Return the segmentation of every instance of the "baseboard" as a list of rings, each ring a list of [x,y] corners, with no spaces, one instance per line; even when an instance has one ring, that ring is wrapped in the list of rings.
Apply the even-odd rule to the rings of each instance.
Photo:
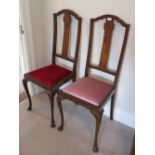
[[[114,120],[115,120],[124,124],[130,127],[135,128],[135,116],[133,114],[129,113],[117,108],[115,108],[114,111]],[[111,104],[108,104],[106,107],[105,105],[104,111],[104,115],[109,117],[110,113],[110,106],[108,106],[109,105]]]
[[[19,103],[26,99],[27,97],[25,92],[21,92],[19,95]]]
[[[114,119],[124,124],[133,128],[135,128],[135,119],[134,115],[121,110],[117,109],[116,108],[115,113]]]

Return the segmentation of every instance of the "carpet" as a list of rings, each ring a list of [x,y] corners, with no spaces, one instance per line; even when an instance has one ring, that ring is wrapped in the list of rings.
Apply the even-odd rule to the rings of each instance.
[[[61,132],[57,130],[57,129],[60,124],[60,116],[58,111],[57,104],[55,104],[55,114],[56,128],[50,128],[50,108],[48,97],[44,92],[40,94],[32,97],[33,109],[32,111],[27,111],[28,103],[27,99],[23,101],[19,105],[19,112],[20,116],[19,123],[20,128],[19,139],[19,154],[22,155],[129,155],[130,150],[134,131],[133,129],[127,126],[115,121],[110,121],[108,117],[103,116],[103,119],[101,125],[98,142],[99,149],[99,153],[94,153],[92,150],[95,131],[95,122],[94,118],[89,111],[81,107],[74,104],[67,100],[63,101],[64,115],[65,119],[64,130]]]

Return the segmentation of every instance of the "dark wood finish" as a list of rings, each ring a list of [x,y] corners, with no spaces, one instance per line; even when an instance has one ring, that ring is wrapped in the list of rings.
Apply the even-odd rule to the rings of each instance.
[[[58,57],[64,59],[73,63],[72,74],[64,79],[60,81],[51,88],[47,87],[45,84],[33,79],[25,74],[24,76],[23,83],[27,96],[28,96],[29,104],[28,110],[31,110],[32,108],[31,96],[30,95],[27,84],[29,81],[43,88],[47,94],[49,98],[50,102],[51,110],[51,127],[55,127],[54,114],[54,97],[57,92],[58,91],[60,86],[61,86],[68,81],[71,80],[75,81],[76,79],[76,72],[77,64],[79,49],[80,40],[81,32],[81,22],[82,18],[74,12],[71,10],[70,10],[65,9],[53,14],[53,41],[52,60],[52,64],[56,64],[56,58]],[[71,18],[75,18],[76,19],[78,24],[77,28],[76,45],[75,45],[76,47],[75,54],[73,58],[69,58],[68,56],[70,32],[71,22]],[[57,44],[57,19],[60,15],[64,15],[64,32],[63,45],[62,54],[57,54],[56,48]]]
[[[115,94],[111,97],[111,101],[110,114],[110,120],[113,120],[113,114],[114,104]]]
[[[116,87],[118,80],[119,75],[123,59],[128,35],[129,28],[129,24],[126,23],[121,19],[116,16],[112,15],[104,15],[90,20],[90,25],[89,40],[88,53],[85,72],[85,77],[89,76],[89,69],[91,68],[99,70],[105,72],[105,73],[113,75],[115,79],[114,78],[113,88],[112,90],[98,107],[89,103],[81,99],[64,92],[61,90],[58,92],[57,101],[61,117],[61,124],[58,130],[61,131],[63,130],[64,122],[64,117],[63,112],[62,105],[61,101],[65,99],[71,100],[72,101],[79,105],[84,107],[88,109],[94,117],[96,121],[96,126],[94,142],[93,149],[94,152],[98,152],[98,148],[97,144],[98,136],[99,131],[103,112],[103,107],[111,97],[110,119],[113,120],[113,113],[116,90]],[[112,33],[114,30],[114,26],[115,22],[117,22],[126,29],[125,30],[124,38],[121,50],[121,53],[118,61],[118,65],[116,71],[111,70],[107,68],[107,64],[109,57],[110,47],[111,45]],[[103,41],[102,53],[100,58],[99,65],[97,66],[93,65],[90,60],[91,60],[92,47],[94,28],[94,23],[100,20],[106,20],[105,27],[105,35]]]
[[[58,107],[59,107],[59,111],[61,115],[61,126],[59,126],[58,130],[61,131],[63,130],[64,120],[63,111],[62,106],[61,99],[58,95],[57,99]]]
[[[89,75],[89,69],[91,68],[99,70],[104,72],[115,76],[114,85],[115,86],[116,86],[118,81],[119,75],[121,69],[121,65],[122,65],[124,55],[127,42],[128,35],[129,29],[129,24],[125,23],[123,20],[116,16],[107,14],[96,18],[91,19],[90,22],[89,42],[88,51],[87,61],[86,64],[85,77]],[[91,61],[92,45],[94,30],[94,23],[100,20],[105,20],[103,19],[112,21],[112,23],[108,25],[110,30],[111,31],[112,31],[111,29],[114,29],[114,25],[113,24],[114,22],[118,22],[119,24],[125,28],[125,32],[122,46],[117,68],[115,71],[110,69],[106,67],[105,68],[103,67],[92,65],[90,59]],[[106,51],[109,51],[110,49],[110,47],[111,39],[109,39],[107,44],[105,43],[106,39],[102,42],[107,46],[108,43],[109,50]],[[108,58],[107,58],[105,62],[109,61],[108,60]],[[104,53],[102,49],[102,54]],[[108,54],[109,56],[109,52],[107,52]],[[100,60],[101,62],[101,57]],[[103,47],[102,48],[103,50]]]
[[[97,110],[97,112],[93,111],[90,112],[94,115],[96,122],[96,128],[95,132],[94,145],[93,150],[94,152],[98,152],[98,148],[97,144],[98,136],[100,128],[102,118],[103,110],[102,108],[101,110]]]
[[[55,93],[48,93],[47,91],[48,98],[49,96],[51,110],[51,127],[55,128],[53,127],[57,126],[55,125],[54,114],[54,99]]]

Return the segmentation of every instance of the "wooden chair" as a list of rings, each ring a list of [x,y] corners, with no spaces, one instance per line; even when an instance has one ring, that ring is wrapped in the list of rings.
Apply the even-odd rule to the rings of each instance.
[[[89,41],[88,54],[85,73],[85,77],[75,82],[61,90],[58,93],[57,101],[59,109],[61,116],[61,124],[59,128],[58,129],[59,131],[63,130],[64,123],[64,119],[62,105],[61,101],[65,99],[71,100],[72,101],[88,109],[95,118],[96,122],[96,127],[94,143],[93,150],[94,152],[98,152],[97,139],[98,141],[98,135],[100,127],[103,111],[104,111],[102,107],[106,104],[107,100],[111,98],[111,102],[110,117],[111,121],[113,118],[113,113],[114,101],[116,92],[116,88],[121,67],[123,59],[127,41],[129,28],[129,24],[126,23],[121,19],[113,15],[104,15],[90,20],[90,28]],[[116,23],[120,25],[124,30],[122,45],[120,51],[120,53],[118,63],[116,70],[112,70],[108,68],[108,62],[110,53],[110,49],[112,40],[113,32],[115,28]],[[95,65],[91,63],[92,48],[94,31],[94,24],[99,21],[104,21],[103,27],[104,29],[103,41],[101,54],[100,59],[98,65]],[[110,84],[105,81],[99,80],[97,78],[93,78],[89,76],[90,74],[90,69],[93,69],[98,70],[111,75],[115,77],[114,78],[113,84]]]
[[[44,89],[48,96],[50,101],[51,117],[51,127],[55,127],[54,114],[54,96],[59,89],[59,87],[63,85],[67,81],[71,80],[75,81],[76,79],[76,72],[78,55],[81,31],[81,17],[79,16],[74,12],[73,11],[64,9],[54,14],[53,15],[54,22],[53,27],[53,49],[52,60],[52,64],[49,65],[30,72],[24,75],[23,84],[28,97],[29,103],[28,111],[32,109],[32,103],[27,84],[28,82],[29,81],[39,86]],[[58,18],[63,19],[64,23],[63,42],[61,54],[58,54],[57,47],[57,42],[58,36],[57,38],[58,28]],[[74,34],[76,38],[74,57],[69,56],[69,46],[72,42],[72,40],[70,40],[71,32],[71,28],[73,25],[73,19],[78,22],[77,23],[77,35]],[[72,70],[70,70],[66,68],[59,65],[58,65],[56,57],[57,58],[63,59],[72,63]],[[62,14],[63,18],[59,18]]]

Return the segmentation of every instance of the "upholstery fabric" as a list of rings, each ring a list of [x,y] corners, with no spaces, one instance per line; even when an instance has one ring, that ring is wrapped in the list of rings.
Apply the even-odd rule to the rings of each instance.
[[[113,89],[113,86],[102,81],[95,79],[91,77],[87,77],[79,80],[67,87],[66,87],[62,90],[63,92],[75,97],[83,100],[92,104],[96,106],[99,106],[102,102]]]
[[[57,65],[50,65],[45,67],[44,67],[30,72],[25,75],[29,77],[32,79],[36,80],[40,82],[48,87],[52,87],[60,81],[67,77],[68,76],[73,72]]]

